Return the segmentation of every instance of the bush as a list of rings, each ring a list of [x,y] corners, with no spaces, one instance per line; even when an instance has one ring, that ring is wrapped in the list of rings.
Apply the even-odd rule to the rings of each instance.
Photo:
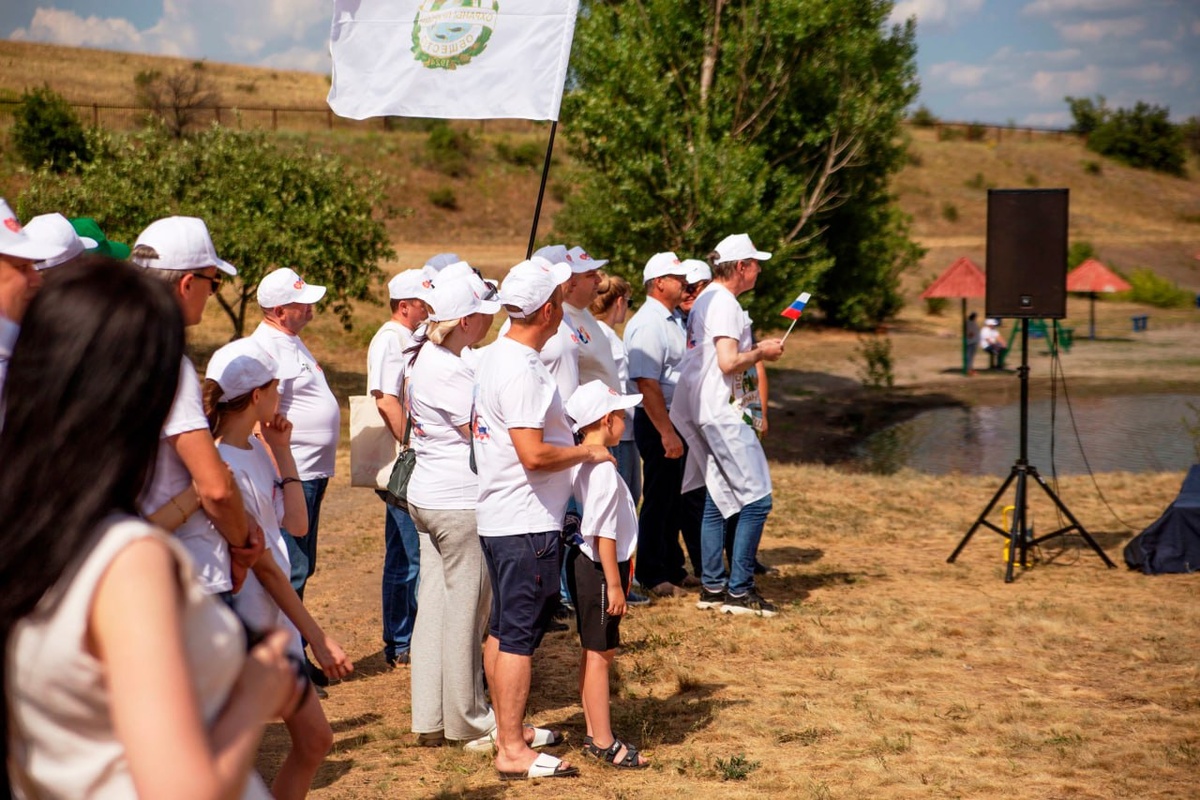
[[[429,202],[435,206],[447,210],[458,210],[457,198],[455,192],[450,187],[443,187],[432,190],[428,193]]]
[[[433,167],[440,172],[451,177],[462,177],[469,174],[469,160],[474,144],[468,131],[455,129],[443,121],[430,129],[426,145],[426,152]]]
[[[983,190],[994,188],[994,184],[988,182],[982,173],[976,173],[972,178],[964,182],[964,184],[967,188]]]
[[[1032,187],[1038,187],[1040,184],[1040,180],[1038,176],[1033,173],[1028,173],[1025,178],[1025,185]]]
[[[950,126],[943,126],[938,129],[938,141],[954,141],[964,138],[964,132],[958,128]]]
[[[15,149],[26,166],[36,170],[45,166],[57,174],[71,170],[77,162],[88,162],[92,157],[83,128],[77,116],[64,98],[47,87],[24,92],[15,111],[11,135]]]
[[[958,221],[959,217],[959,213],[957,208],[952,202],[945,202],[943,204],[941,212],[944,219],[949,222],[953,223]]]
[[[1138,102],[1133,110],[1119,109],[1093,130],[1088,139],[1087,147],[1097,153],[1117,160],[1131,167],[1149,169],[1180,177],[1186,174],[1186,157],[1182,129],[1169,121],[1169,109]]]
[[[894,387],[894,361],[891,339],[885,335],[861,336],[855,354],[861,361],[859,368],[859,376],[863,387],[874,390],[890,389]]]
[[[1083,169],[1085,173],[1089,175],[1098,176],[1102,174],[1102,166],[1100,162],[1096,161],[1085,161],[1083,164]]]
[[[938,123],[938,119],[927,106],[921,105],[909,116],[909,120],[912,125],[919,127],[931,127]]]
[[[925,301],[927,314],[931,316],[941,316],[949,305],[949,298],[926,298]],[[936,275],[932,275],[923,283],[922,290],[927,289],[936,279]]]
[[[986,138],[987,128],[982,123],[973,122],[966,127],[965,134],[966,140],[973,142],[982,141]]]
[[[1068,103],[1074,121],[1069,130],[1074,133],[1085,136],[1089,135],[1108,119],[1110,113],[1103,96],[1097,96],[1096,101],[1089,98],[1076,98],[1068,96],[1064,99]]]
[[[1137,268],[1127,278],[1133,289],[1116,295],[1117,299],[1144,304],[1160,308],[1186,308],[1191,306],[1194,302],[1192,293],[1181,288],[1175,283],[1158,275],[1148,268]]]
[[[503,161],[518,167],[533,168],[540,166],[544,160],[544,149],[538,142],[528,141],[513,146],[506,138],[495,143],[495,150],[498,157]]]
[[[1074,269],[1088,259],[1096,257],[1096,252],[1094,247],[1089,241],[1083,240],[1070,243],[1067,259],[1067,264],[1068,270]]]
[[[1200,117],[1192,116],[1184,123],[1180,127],[1186,149],[1192,154],[1196,156],[1200,156]]]

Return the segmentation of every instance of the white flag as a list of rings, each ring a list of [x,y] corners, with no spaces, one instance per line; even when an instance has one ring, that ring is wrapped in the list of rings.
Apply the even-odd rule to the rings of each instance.
[[[579,0],[335,0],[331,37],[333,73],[328,102],[333,111],[344,118],[362,119],[374,116],[402,116],[456,119],[518,118],[551,121],[558,118]]]

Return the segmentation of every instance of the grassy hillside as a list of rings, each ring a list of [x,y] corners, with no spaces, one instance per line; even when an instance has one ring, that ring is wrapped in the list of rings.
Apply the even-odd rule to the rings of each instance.
[[[1091,241],[1101,257],[1123,268],[1147,266],[1188,288],[1200,290],[1200,197],[1200,164],[1193,163],[1190,178],[1180,179],[1127,168],[1096,156],[1071,137],[1004,137],[1003,141],[939,141],[932,130],[911,129],[911,160],[893,185],[902,208],[913,217],[915,237],[930,250],[920,268],[908,276],[906,286],[914,297],[923,282],[962,254],[984,262],[986,188],[1067,187],[1071,189],[1071,239]],[[497,270],[523,254],[537,192],[539,161],[512,157],[522,145],[536,153],[545,143],[545,125],[504,122],[455,123],[467,136],[465,172],[451,176],[426,146],[428,137],[417,121],[386,132],[381,124],[355,129],[319,130],[320,126],[283,118],[279,139],[298,147],[323,149],[387,176],[391,233],[404,262],[442,249],[471,249]],[[0,40],[0,99],[16,96],[26,88],[46,84],[76,103],[132,104],[134,75],[144,70],[168,71],[194,63],[187,60]],[[228,106],[322,107],[329,83],[323,75],[206,62],[204,66]],[[559,146],[540,229],[547,232],[571,184],[571,160],[565,146]],[[25,184],[7,143],[1,141],[0,196],[15,196]],[[245,125],[270,124],[264,119],[247,116]],[[592,246],[603,253],[603,242]]]

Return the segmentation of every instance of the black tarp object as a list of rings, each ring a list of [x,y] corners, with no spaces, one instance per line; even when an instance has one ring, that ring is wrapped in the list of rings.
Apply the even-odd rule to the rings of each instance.
[[[1190,468],[1177,498],[1156,521],[1132,539],[1124,548],[1124,558],[1130,569],[1139,569],[1146,574],[1185,573],[1200,571],[1200,464]]]

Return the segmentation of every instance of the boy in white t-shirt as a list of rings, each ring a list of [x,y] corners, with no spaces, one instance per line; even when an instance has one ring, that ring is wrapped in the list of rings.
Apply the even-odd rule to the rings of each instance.
[[[612,731],[609,701],[609,669],[619,643],[619,623],[625,611],[633,555],[637,544],[638,524],[633,498],[613,462],[580,464],[572,469],[573,489],[584,510],[580,527],[583,542],[570,552],[567,575],[568,586],[575,609],[581,645],[581,698],[587,730],[583,751],[617,768],[640,769],[649,765],[635,747],[616,738]],[[613,447],[619,442],[625,427],[625,410],[634,407],[643,399],[640,394],[620,395],[597,379],[581,386],[566,403],[566,411],[585,446]]]

